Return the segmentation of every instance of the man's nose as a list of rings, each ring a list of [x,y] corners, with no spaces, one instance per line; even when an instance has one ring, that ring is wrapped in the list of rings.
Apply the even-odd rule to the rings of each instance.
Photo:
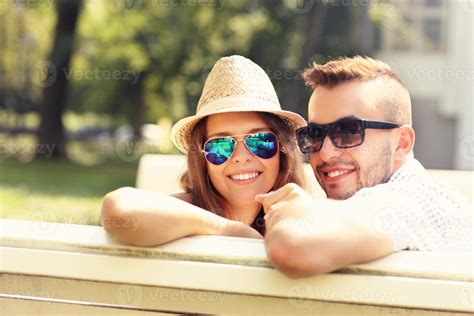
[[[253,159],[253,155],[248,149],[245,144],[243,140],[240,140],[236,142],[236,143],[234,152],[232,156],[232,161],[236,163],[241,162],[247,162],[252,160]]]
[[[323,139],[323,144],[319,152],[320,156],[323,161],[328,161],[341,155],[341,149],[336,147],[331,140],[329,136],[326,136],[324,140]]]

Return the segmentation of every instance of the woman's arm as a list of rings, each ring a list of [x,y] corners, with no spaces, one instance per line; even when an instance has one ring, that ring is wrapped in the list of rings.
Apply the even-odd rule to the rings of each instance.
[[[139,246],[156,246],[185,236],[210,234],[256,238],[263,238],[255,230],[243,223],[228,220],[215,214],[190,204],[190,195],[183,193],[170,196],[157,192],[126,187],[108,193],[103,200],[101,216],[101,223],[107,232],[123,243]]]

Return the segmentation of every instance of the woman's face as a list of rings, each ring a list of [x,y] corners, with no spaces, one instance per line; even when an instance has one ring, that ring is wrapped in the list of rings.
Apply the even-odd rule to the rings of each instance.
[[[250,152],[247,148],[244,143],[245,136],[239,136],[235,138],[238,140],[233,153],[231,157],[221,165],[215,165],[206,161],[211,182],[217,190],[230,205],[245,204],[255,202],[254,198],[258,194],[265,193],[271,190],[278,176],[279,172],[280,156],[278,152],[272,157],[268,159],[259,158]],[[251,134],[259,132],[271,131],[260,115],[254,112],[243,112],[241,113],[229,113],[215,114],[208,117],[206,124],[206,139],[215,138],[219,136],[230,136],[246,134]]]

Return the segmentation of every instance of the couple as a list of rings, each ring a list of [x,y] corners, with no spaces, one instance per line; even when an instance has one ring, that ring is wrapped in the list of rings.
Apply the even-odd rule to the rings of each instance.
[[[344,58],[306,69],[303,78],[314,90],[309,103],[309,125],[296,113],[282,111],[270,79],[258,65],[241,56],[223,57],[215,64],[206,81],[195,115],[181,120],[173,126],[172,141],[187,157],[188,169],[180,180],[185,192],[169,196],[155,192],[123,187],[106,195],[102,208],[102,224],[109,233],[124,243],[141,246],[155,246],[186,236],[207,234],[259,238],[264,238],[267,254],[275,267],[290,277],[303,277],[332,271],[351,264],[366,262],[403,249],[434,251],[471,251],[470,239],[472,220],[461,196],[450,188],[429,177],[421,164],[413,156],[415,136],[411,120],[411,104],[408,91],[392,69],[385,63],[365,57]],[[304,190],[303,165],[301,152],[308,155],[315,176],[329,199],[314,199]],[[139,223],[136,229],[121,224],[131,220]]]

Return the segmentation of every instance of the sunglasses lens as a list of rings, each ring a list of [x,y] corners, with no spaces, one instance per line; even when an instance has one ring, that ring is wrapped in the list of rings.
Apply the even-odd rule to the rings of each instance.
[[[278,141],[276,135],[272,133],[266,132],[262,132],[264,133],[259,133],[248,136],[245,141],[248,149],[254,154],[259,157],[264,159],[268,159],[272,157],[277,153],[278,149]]]
[[[297,139],[298,145],[302,153],[310,153],[319,151],[321,149],[323,140],[325,135],[323,128],[317,126],[311,125],[309,126],[298,130],[297,135]]]
[[[330,133],[335,146],[342,148],[356,146],[361,144],[363,140],[363,127],[361,121],[353,120],[348,120],[337,122],[331,126]]]
[[[226,137],[219,138],[213,139],[205,143],[204,150],[205,156],[207,160],[211,163],[215,165],[219,165],[224,163],[229,159],[233,152],[235,147],[235,143],[233,139]]]

